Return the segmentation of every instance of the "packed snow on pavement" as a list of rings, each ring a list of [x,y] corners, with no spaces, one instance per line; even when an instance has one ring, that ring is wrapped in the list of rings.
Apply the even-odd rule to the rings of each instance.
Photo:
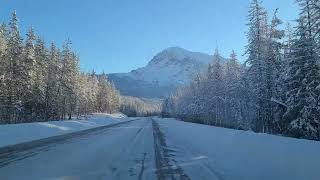
[[[142,117],[140,120],[132,121],[128,121],[85,133],[80,136],[74,136],[63,140],[51,141],[48,143],[42,143],[39,147],[37,144],[32,148],[20,148],[8,153],[0,153],[0,179],[21,180],[38,180],[47,179],[51,180],[62,179],[104,179],[111,180],[116,179],[131,180],[149,180],[156,179],[156,171],[152,128],[152,124],[150,120]]]

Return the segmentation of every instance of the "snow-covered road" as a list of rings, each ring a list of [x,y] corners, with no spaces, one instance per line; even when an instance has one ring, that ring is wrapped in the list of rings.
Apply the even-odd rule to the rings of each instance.
[[[41,145],[31,149],[23,150],[7,154],[0,154],[0,179],[93,179],[155,179],[155,170],[152,128],[152,124],[150,120],[145,119],[143,120],[133,121],[90,132],[77,137],[69,137],[64,140]]]
[[[0,179],[33,179],[100,179],[115,180],[119,179],[150,180],[180,179],[185,180],[193,179],[197,180],[234,179],[291,179],[301,179],[316,180],[319,176],[318,168],[320,164],[320,146],[318,142],[300,140],[226,129],[212,127],[178,121],[171,119],[147,118],[139,118],[139,119],[79,133],[72,135],[66,135],[62,138],[37,141],[6,151],[0,148]]]

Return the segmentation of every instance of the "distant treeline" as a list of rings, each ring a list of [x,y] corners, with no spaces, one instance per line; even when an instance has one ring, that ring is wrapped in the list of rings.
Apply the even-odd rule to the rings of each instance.
[[[197,122],[212,125],[275,134],[315,140],[319,140],[320,134],[320,70],[319,66],[320,42],[320,0],[297,0],[301,10],[297,23],[297,27],[293,30],[289,25],[285,30],[280,28],[282,22],[277,16],[276,9],[269,24],[267,14],[258,0],[252,0],[249,11],[248,20],[249,29],[247,34],[248,42],[246,49],[247,59],[244,64],[239,64],[234,51],[229,61],[225,64],[220,61],[218,50],[215,54],[216,59],[203,74],[198,74],[190,85],[181,89],[174,95],[165,100],[163,104],[163,115],[177,117],[187,121]]]
[[[0,123],[16,123],[40,121],[70,119],[74,115],[78,115],[96,112],[106,112],[111,113],[117,111],[119,107],[119,94],[112,84],[108,80],[106,74],[98,75],[94,73],[84,73],[80,72],[78,55],[71,49],[71,43],[68,39],[64,44],[61,50],[53,43],[47,48],[44,39],[35,34],[33,28],[29,28],[25,41],[21,36],[18,26],[18,18],[14,11],[9,24],[2,23],[0,27]]]
[[[136,117],[153,116],[157,116],[161,115],[161,101],[159,100],[145,99],[135,98],[137,97],[122,96],[121,99],[120,108],[120,112],[121,112],[130,117]]]

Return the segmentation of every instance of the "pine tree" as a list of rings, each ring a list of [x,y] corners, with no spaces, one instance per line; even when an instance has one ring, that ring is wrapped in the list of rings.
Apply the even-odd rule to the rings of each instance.
[[[315,52],[315,43],[310,33],[310,27],[308,22],[305,22],[304,18],[299,19],[299,26],[296,35],[297,37],[294,41],[287,69],[286,85],[288,91],[286,95],[288,108],[283,118],[289,123],[287,134],[295,137],[313,139],[319,139],[319,126],[320,118],[319,103],[320,89],[319,91],[320,82],[319,67],[317,63],[318,56]]]
[[[257,0],[253,0],[250,7],[248,19],[249,19],[249,31],[247,35],[248,43],[246,52],[248,56],[247,62],[251,65],[248,73],[250,80],[253,85],[254,96],[257,100],[257,105],[256,116],[257,116],[255,124],[255,130],[265,132],[266,124],[267,120],[266,119],[267,115],[266,114],[266,87],[266,79],[265,75],[266,67],[267,28],[267,20],[266,22],[267,17],[266,12]]]
[[[18,19],[15,11],[14,13],[13,11],[10,23],[9,35],[6,60],[8,63],[5,69],[6,73],[5,80],[7,89],[5,94],[6,100],[5,106],[6,108],[6,119],[11,120],[11,123],[15,123],[18,122],[20,116],[21,116],[23,109],[22,99],[24,94],[24,89],[25,85],[23,72],[25,72],[25,68],[22,59],[22,48],[23,50],[22,42],[22,38],[21,38],[18,26]]]
[[[98,87],[97,100],[97,108],[98,112],[107,112],[108,110],[108,93],[107,77],[104,73],[98,77]]]
[[[104,73],[98,76],[98,81],[96,98],[97,110],[98,112],[107,113],[112,113],[118,109],[119,107],[119,100],[118,93],[115,89],[114,85],[108,81],[107,75]]]
[[[109,103],[109,112],[107,113],[114,113],[118,111],[119,110],[120,102],[119,92],[116,89],[115,85],[113,83],[109,82],[109,97],[108,95]]]
[[[6,52],[7,47],[7,43],[8,37],[9,36],[8,33],[7,25],[4,23],[3,22],[0,26],[0,56],[2,61],[5,59],[3,59]],[[1,72],[3,72],[2,70]]]
[[[227,102],[226,117],[227,115],[226,120],[228,120],[228,126],[237,127],[239,127],[241,123],[241,114],[239,100],[240,83],[239,85],[240,77],[240,65],[237,59],[236,53],[233,50],[230,56],[230,60],[227,62],[226,75],[226,98]]]
[[[215,51],[213,64],[209,67],[208,74],[208,90],[209,94],[207,95],[211,96],[208,99],[208,106],[210,109],[209,111],[211,115],[213,121],[215,125],[222,125],[222,121],[224,117],[225,97],[225,90],[224,73],[224,69],[221,63],[221,58],[218,49],[215,50]]]
[[[95,72],[93,71],[88,77],[88,81],[90,89],[88,93],[90,94],[88,94],[89,102],[89,106],[88,108],[90,112],[93,112],[97,110],[97,99],[96,99],[98,92],[98,82],[99,84],[98,78]]]
[[[82,114],[86,114],[88,112],[87,110],[88,104],[88,100],[87,96],[88,92],[87,82],[87,78],[85,73],[81,73],[78,79],[78,86],[79,84],[77,91],[77,103],[76,112],[78,117],[82,115]]]
[[[252,0],[249,15],[249,25],[247,53],[248,57],[247,61],[240,67],[236,62],[236,56],[233,52],[225,68],[219,63],[219,55],[215,52],[215,62],[209,65],[205,76],[196,76],[191,84],[177,90],[176,94],[166,99],[163,105],[163,114],[167,116],[178,117],[184,120],[220,126],[224,126],[242,129],[252,129],[258,132],[264,132],[276,134],[280,133],[300,138],[319,139],[320,131],[320,87],[319,48],[319,0],[298,0],[301,10],[298,27],[294,35],[289,27],[286,34],[279,28],[282,22],[277,16],[277,9],[275,12],[270,25],[267,22],[266,12],[257,0]]]
[[[240,119],[238,122],[238,129],[244,129],[248,130],[248,129],[252,130],[256,121],[256,98],[254,95],[254,90],[253,85],[250,81],[249,71],[250,67],[249,68],[245,62],[241,67],[240,70],[239,92],[239,97],[240,115]]]
[[[33,28],[31,27],[27,34],[27,38],[25,44],[21,62],[23,65],[23,69],[21,69],[22,76],[24,83],[25,81],[24,88],[24,93],[23,97],[24,107],[24,112],[25,114],[23,118],[25,120],[23,121],[30,120],[34,117],[31,116],[35,114],[33,107],[35,107],[36,103],[34,100],[33,89],[32,89],[34,85],[35,81],[35,72],[36,72],[34,68],[35,62],[35,51],[34,42],[36,37],[34,33]],[[25,116],[29,114],[29,117]]]
[[[72,114],[75,112],[76,108],[76,95],[77,95],[76,91],[78,84],[77,85],[79,73],[78,57],[72,52],[70,47],[71,43],[68,39],[63,46],[62,57],[62,69],[61,73],[62,93],[62,98],[61,100],[64,108],[63,109],[62,116],[68,115],[68,119],[71,119]]]
[[[62,118],[61,110],[62,111],[61,99],[60,97],[62,93],[61,86],[61,68],[60,55],[59,50],[54,43],[51,43],[50,52],[49,59],[48,57],[47,72],[45,82],[45,119],[48,120],[54,119],[58,119]],[[39,40],[39,47],[43,47],[43,41]]]
[[[320,25],[320,0],[312,0],[311,3],[312,15],[314,24],[313,22],[314,29],[312,30],[316,31],[314,33],[315,40],[317,44],[317,51],[319,54],[320,44],[320,31],[319,33]]]
[[[48,70],[49,53],[47,48],[46,48],[44,40],[42,38],[38,37],[36,40],[35,47],[35,56],[34,58],[35,60],[32,67],[32,74],[31,78],[32,82],[32,97],[34,117],[32,118],[39,120],[45,120],[47,119],[46,114],[46,94]]]
[[[284,59],[288,58],[289,54],[290,56],[292,44],[293,38],[293,30],[291,26],[291,24],[287,23],[286,26],[286,28],[284,32],[285,33],[284,38],[283,47]]]
[[[24,41],[21,37],[18,26],[18,17],[14,11],[8,29],[5,24],[0,25],[0,123],[14,123],[53,120],[61,120],[66,118],[70,119],[74,115],[79,115],[101,111],[111,113],[117,111],[119,107],[119,93],[111,82],[108,81],[106,75],[101,75],[80,73],[79,62],[79,58],[77,54],[71,50],[69,39],[63,46],[63,50],[61,53],[54,43],[51,44],[50,50],[48,50],[43,39],[36,36],[32,27],[29,30]],[[98,77],[105,79],[98,81]]]
[[[9,36],[7,27],[5,23],[2,23],[0,26],[0,121],[5,118],[6,110],[5,104],[6,106],[6,101],[7,87],[5,82],[6,68],[7,66],[8,68],[8,58],[6,57],[7,53],[7,43]]]
[[[274,102],[283,101],[282,96],[282,73],[283,67],[282,56],[281,51],[282,45],[281,41],[284,36],[284,31],[278,29],[278,26],[282,24],[282,22],[277,16],[278,9],[276,9],[274,13],[268,33],[268,41],[265,68],[265,82],[266,86],[265,92],[266,90],[265,99],[265,122],[266,132],[271,133],[275,132],[276,123],[275,119],[276,115],[276,112],[281,114],[282,112],[283,106]],[[275,98],[278,101],[274,101]]]

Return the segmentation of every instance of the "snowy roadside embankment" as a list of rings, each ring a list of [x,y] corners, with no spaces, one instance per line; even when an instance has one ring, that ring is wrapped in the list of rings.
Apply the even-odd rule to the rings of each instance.
[[[212,180],[217,179],[258,180],[283,179],[298,180],[302,179],[315,180],[319,180],[320,175],[319,171],[320,161],[320,142],[283,137],[265,134],[258,134],[251,132],[233,130],[184,122],[171,119],[158,119],[158,123],[166,138],[167,144],[179,167],[192,179]]]
[[[108,125],[130,120],[130,119],[121,114],[114,114],[110,115],[106,114],[94,114],[89,116],[84,120],[74,120],[58,121],[40,122],[30,123],[16,124],[0,125],[0,147],[22,143],[41,139],[70,133],[89,129]]]

